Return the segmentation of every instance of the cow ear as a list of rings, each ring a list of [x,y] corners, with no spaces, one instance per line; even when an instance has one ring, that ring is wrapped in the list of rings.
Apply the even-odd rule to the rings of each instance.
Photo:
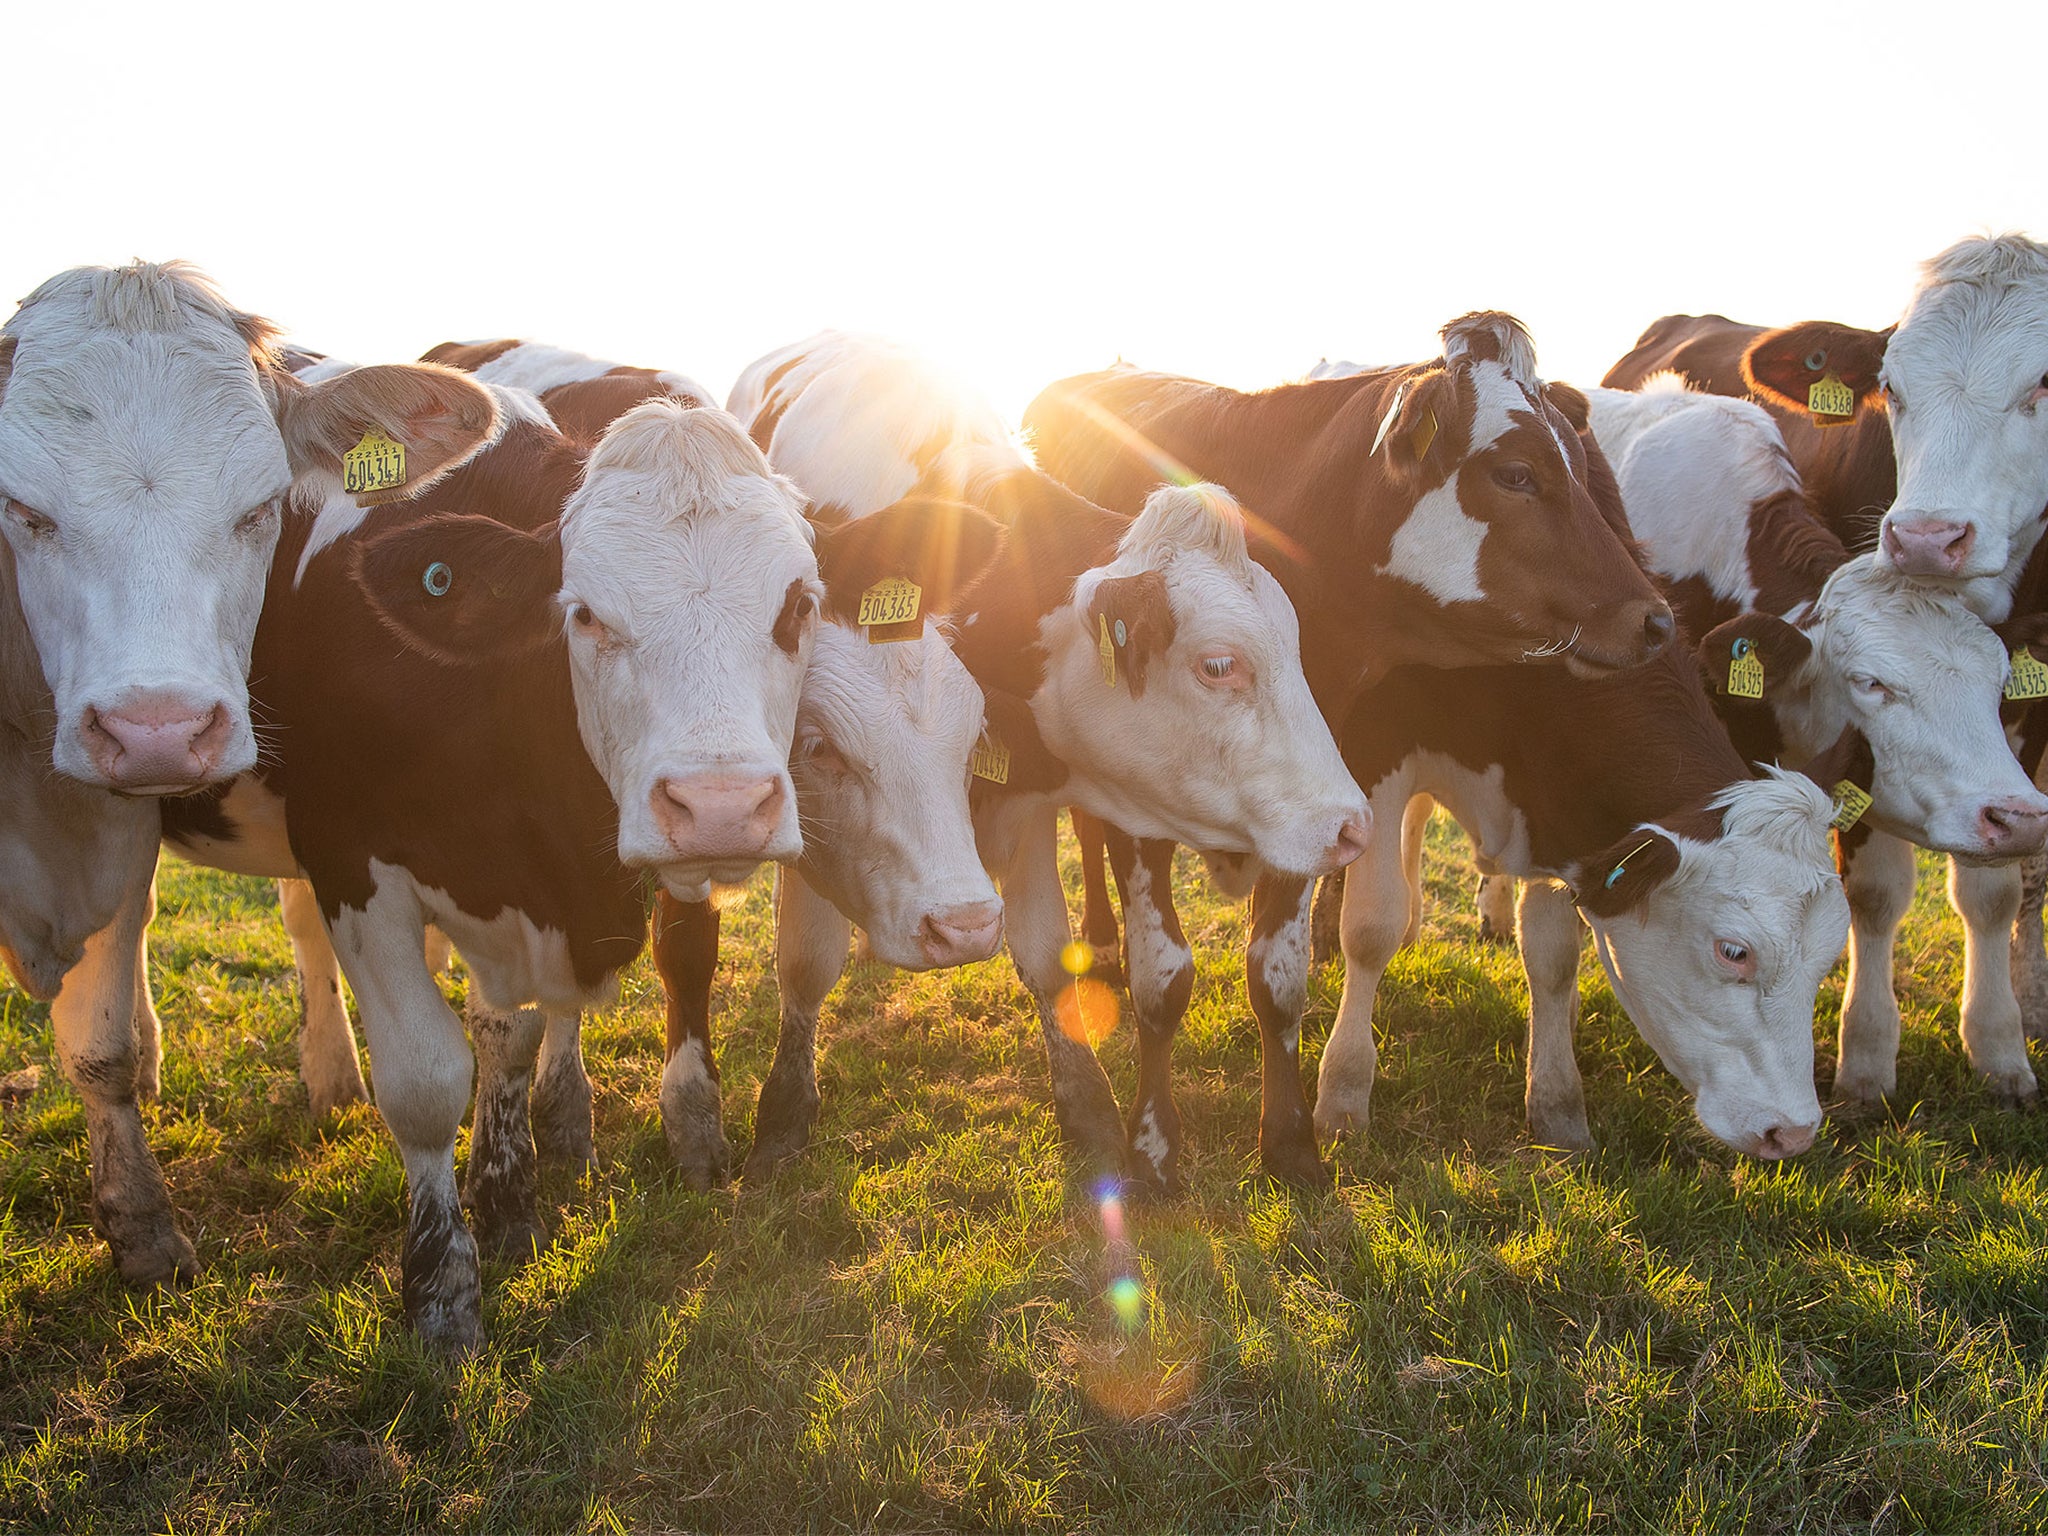
[[[1574,884],[1577,906],[1590,917],[1610,920],[1642,904],[1658,886],[1672,877],[1681,865],[1677,845],[1670,837],[1648,828],[1638,828],[1585,861]]]
[[[1004,535],[1000,524],[975,507],[940,499],[905,499],[873,513],[818,532],[816,551],[820,574],[827,588],[827,611],[849,622],[857,615],[863,594],[878,582],[891,578],[905,578],[922,588],[921,613],[943,612],[994,560]]]
[[[1584,393],[1570,384],[1552,381],[1544,384],[1544,393],[1550,404],[1564,416],[1574,432],[1583,433],[1590,429],[1590,401]]]
[[[1873,786],[1875,773],[1874,755],[1867,739],[1855,725],[1846,726],[1833,744],[1800,768],[1800,772],[1833,795],[1846,783],[1867,794]]]
[[[1432,478],[1444,478],[1456,452],[1448,437],[1457,419],[1457,388],[1453,376],[1444,368],[1435,368],[1401,380],[1386,407],[1374,436],[1373,455],[1386,461],[1399,475],[1430,478],[1433,467],[1439,472]]]
[[[1134,698],[1142,695],[1151,664],[1169,651],[1176,637],[1176,623],[1162,572],[1148,569],[1130,576],[1104,578],[1097,583],[1089,604],[1088,622],[1101,658],[1103,681],[1110,686],[1127,686]]]
[[[990,743],[1006,751],[1004,787],[1017,791],[1053,792],[1063,786],[1070,775],[1066,763],[1054,755],[1042,738],[1028,702],[1013,693],[989,688],[985,693],[985,734]]]
[[[462,464],[494,438],[499,426],[498,404],[490,390],[465,373],[431,364],[361,366],[310,386],[283,374],[278,375],[280,426],[293,474],[326,476],[351,486],[344,459],[355,449],[381,436],[400,446],[403,454],[382,453],[363,488],[348,490],[361,507],[410,498]]]
[[[2048,663],[2048,613],[2033,613],[1990,626],[2009,652],[2014,653],[2025,647],[2038,659]]]
[[[1766,697],[1765,690],[1772,681],[1788,681],[1812,654],[1812,642],[1802,630],[1776,616],[1749,610],[1712,629],[1698,644],[1697,654],[1704,676],[1714,692],[1731,697],[1756,699]]]
[[[1831,374],[1850,390],[1859,406],[1883,410],[1879,373],[1893,328],[1875,332],[1832,322],[1810,321],[1758,335],[1745,352],[1741,364],[1744,380],[1758,397],[1789,410],[1808,411],[1811,388]]]
[[[555,524],[530,534],[475,514],[441,514],[352,545],[353,576],[375,614],[406,645],[448,666],[474,665],[500,656],[533,652],[561,637],[561,614],[554,598],[562,580],[561,549]]]

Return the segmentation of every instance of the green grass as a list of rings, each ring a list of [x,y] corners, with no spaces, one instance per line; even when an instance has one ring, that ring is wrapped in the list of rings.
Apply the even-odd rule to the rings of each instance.
[[[1125,1212],[1143,1293],[1120,1315],[1102,1212],[1066,1185],[1035,1025],[1006,960],[919,978],[858,965],[826,1011],[820,1129],[809,1154],[766,1187],[694,1195],[669,1174],[656,1109],[660,1023],[652,973],[637,966],[617,1010],[588,1024],[601,1165],[586,1177],[547,1170],[542,1198],[554,1245],[527,1268],[486,1267],[484,1352],[454,1367],[423,1354],[402,1324],[396,1289],[403,1206],[399,1163],[370,1110],[316,1126],[295,1078],[296,989],[270,886],[165,864],[152,962],[166,1029],[163,1102],[146,1118],[205,1277],[186,1292],[129,1294],[90,1229],[83,1113],[54,1066],[44,1008],[0,992],[0,1073],[37,1064],[41,1088],[0,1108],[0,1530],[131,1531],[858,1529],[2036,1530],[2048,1524],[2048,1242],[2043,1117],[2001,1115],[1974,1086],[1954,1037],[1959,932],[1929,881],[1902,939],[1907,1027],[1893,1112],[1829,1122],[1814,1153],[1782,1167],[1747,1162],[1706,1137],[1589,962],[1580,1056],[1598,1152],[1574,1162],[1531,1151],[1521,1113],[1522,982],[1510,951],[1479,947],[1459,838],[1434,827],[1425,941],[1397,959],[1380,997],[1381,1068],[1370,1138],[1339,1150],[1336,1193],[1302,1198],[1257,1174],[1257,1036],[1242,995],[1242,915],[1182,876],[1183,911],[1203,968],[1178,1058],[1191,1195]],[[729,916],[717,1002],[729,1128],[743,1149],[774,1038],[766,882]],[[1306,1036],[1310,1072],[1341,983],[1334,965],[1315,978]],[[1824,989],[1817,1027],[1827,1080],[1840,978]],[[1127,1029],[1103,1051],[1122,1093],[1133,1081]]]

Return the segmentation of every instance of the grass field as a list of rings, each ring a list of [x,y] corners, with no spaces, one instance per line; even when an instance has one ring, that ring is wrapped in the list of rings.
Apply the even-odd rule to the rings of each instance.
[[[826,1011],[822,1122],[810,1153],[767,1186],[694,1195],[669,1175],[656,1110],[660,1012],[644,962],[586,1039],[598,1100],[598,1168],[543,1180],[553,1246],[527,1268],[486,1267],[484,1352],[448,1367],[415,1347],[398,1309],[401,1167],[371,1110],[316,1126],[295,1076],[296,989],[270,886],[165,864],[152,960],[166,1030],[162,1105],[145,1117],[206,1275],[187,1292],[128,1294],[89,1227],[84,1114],[55,1068],[44,1008],[0,992],[0,1074],[38,1065],[41,1085],[0,1105],[0,1530],[255,1531],[1081,1528],[1108,1529],[2036,1530],[2048,1525],[2047,1119],[1999,1114],[1974,1087],[1953,1035],[1960,938],[1930,881],[1901,940],[1908,1029],[1892,1113],[1829,1120],[1813,1153],[1780,1167],[1748,1162],[1708,1139],[1604,985],[1589,978],[1580,1053],[1598,1152],[1574,1162],[1531,1151],[1521,1112],[1522,981],[1510,951],[1478,946],[1459,840],[1440,819],[1432,833],[1425,941],[1396,960],[1381,998],[1382,1060],[1371,1138],[1339,1150],[1334,1194],[1290,1195],[1257,1174],[1257,1036],[1242,995],[1242,913],[1183,880],[1183,914],[1203,968],[1179,1060],[1191,1196],[1119,1212],[1066,1185],[1036,1028],[1006,960],[915,979],[860,965]],[[766,882],[729,916],[718,1004],[729,1128],[743,1151],[775,1032]],[[1341,980],[1334,964],[1317,976],[1304,1046],[1311,1071]],[[1823,1085],[1831,1072],[1838,975],[1817,1018]],[[1122,1093],[1133,1079],[1127,1027],[1103,1052]]]

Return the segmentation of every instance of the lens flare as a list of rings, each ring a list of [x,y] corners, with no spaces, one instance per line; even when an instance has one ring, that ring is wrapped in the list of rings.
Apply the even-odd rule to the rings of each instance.
[[[1107,1297],[1120,1325],[1128,1332],[1135,1332],[1143,1325],[1145,1306],[1143,1285],[1136,1277],[1125,1275],[1112,1282],[1107,1290]]]
[[[1068,1038],[1093,1048],[1113,1032],[1118,1021],[1118,1004],[1115,991],[1104,983],[1083,977],[1062,990],[1055,1001],[1055,1015],[1060,1028]]]
[[[1092,969],[1094,962],[1094,950],[1085,940],[1071,940],[1063,947],[1060,957],[1062,967],[1068,974],[1077,977],[1085,975]]]

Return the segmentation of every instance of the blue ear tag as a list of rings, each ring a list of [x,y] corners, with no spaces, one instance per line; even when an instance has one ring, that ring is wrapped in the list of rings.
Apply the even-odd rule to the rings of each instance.
[[[422,577],[422,586],[429,596],[438,597],[446,595],[452,586],[452,569],[446,562],[434,561],[426,567]]]
[[[1603,883],[1603,889],[1613,889],[1625,872],[1626,866],[1629,860],[1652,845],[1654,838],[1646,840],[1624,856],[1610,872]]]
[[[1117,619],[1114,625],[1114,636],[1115,644],[1120,648],[1125,647],[1127,643],[1127,633],[1125,624],[1122,619]]]

